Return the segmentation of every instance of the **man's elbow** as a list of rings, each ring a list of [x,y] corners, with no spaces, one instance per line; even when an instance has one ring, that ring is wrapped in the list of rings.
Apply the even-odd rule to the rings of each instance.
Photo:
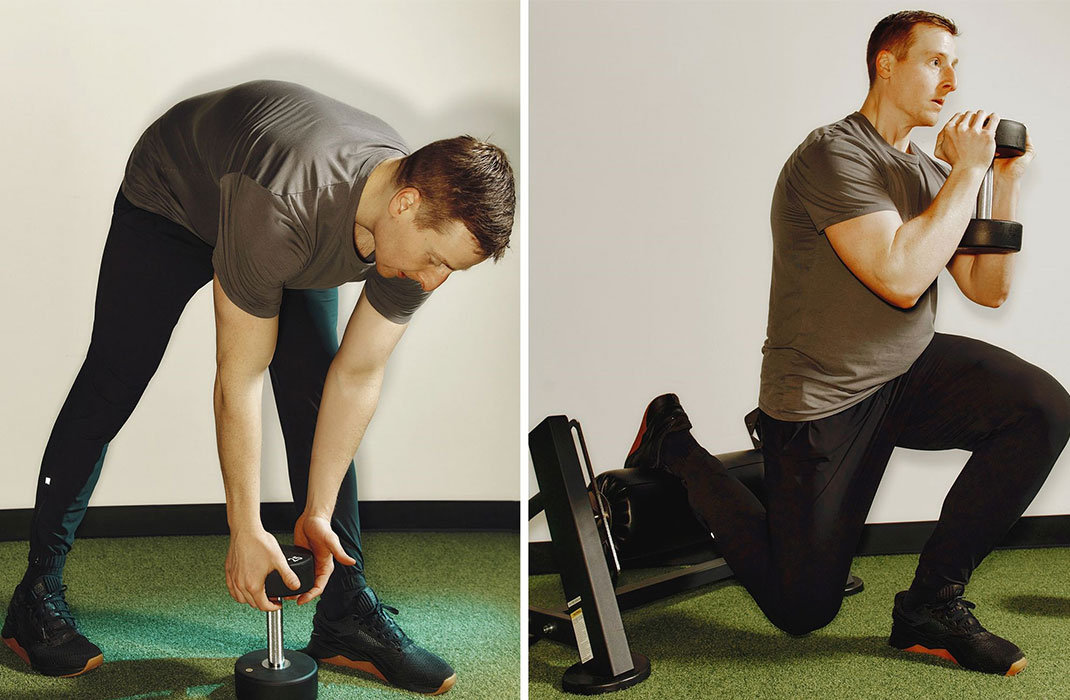
[[[1009,278],[1005,278],[988,284],[974,284],[968,294],[966,289],[963,290],[967,297],[976,303],[989,308],[1000,308],[1009,296],[1011,284]]]
[[[875,275],[874,284],[870,285],[871,290],[892,306],[902,309],[909,309],[915,306],[928,288],[928,285],[922,286],[903,275],[885,273]]]
[[[262,390],[264,371],[251,371],[247,368],[230,365],[217,365],[214,387],[214,403],[217,411],[225,407],[241,405],[250,400],[250,397],[259,396]]]
[[[1000,308],[1006,300],[1008,296],[1008,291],[1001,291],[1000,293],[986,297],[974,299],[975,302],[983,306],[991,308]]]
[[[381,384],[385,371],[385,364],[373,363],[365,363],[353,364],[341,362],[336,358],[329,368],[328,375],[329,380],[335,381],[349,387],[356,387]]]
[[[213,403],[214,409],[217,415],[224,411],[232,401],[231,398],[234,394],[233,387],[227,388],[227,382],[217,367],[217,370],[213,390]]]
[[[920,295],[907,294],[896,294],[883,297],[887,302],[896,307],[905,310],[913,308],[918,302],[920,298]]]
[[[914,307],[924,293],[924,289],[921,290],[913,289],[905,285],[885,285],[879,294],[886,302],[900,309],[909,309]]]

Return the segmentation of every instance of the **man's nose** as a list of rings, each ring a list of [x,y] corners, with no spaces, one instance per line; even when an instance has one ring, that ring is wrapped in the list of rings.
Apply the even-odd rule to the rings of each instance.
[[[448,277],[452,271],[443,267],[439,267],[420,276],[421,285],[424,291],[430,292],[440,286]]]
[[[948,67],[946,71],[944,83],[950,87],[949,92],[957,90],[957,79],[955,69]]]

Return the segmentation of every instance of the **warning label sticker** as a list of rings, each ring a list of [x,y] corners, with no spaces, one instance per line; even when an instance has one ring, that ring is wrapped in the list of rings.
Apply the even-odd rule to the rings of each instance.
[[[580,657],[581,663],[586,663],[593,659],[594,656],[590,641],[584,621],[581,604],[581,599],[578,597],[568,602],[568,611],[572,624]]]

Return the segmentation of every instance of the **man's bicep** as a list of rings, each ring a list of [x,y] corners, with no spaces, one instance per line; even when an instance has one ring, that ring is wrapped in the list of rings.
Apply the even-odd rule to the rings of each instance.
[[[334,362],[337,367],[346,371],[356,373],[380,370],[384,367],[395,346],[407,328],[407,324],[398,324],[384,317],[368,300],[363,290],[345,330],[340,348]]]
[[[882,273],[897,231],[903,222],[897,211],[884,210],[870,213],[835,224],[825,229],[825,234],[836,253],[852,273],[872,291],[886,300],[895,295],[882,280]]]
[[[242,374],[259,374],[267,368],[273,356],[277,337],[278,317],[261,318],[248,313],[237,306],[227,295],[220,284],[218,276],[213,276],[213,295],[215,308],[217,365]]]

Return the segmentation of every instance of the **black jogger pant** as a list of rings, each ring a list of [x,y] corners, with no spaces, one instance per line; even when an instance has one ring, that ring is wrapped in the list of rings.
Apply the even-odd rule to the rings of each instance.
[[[213,278],[212,248],[183,227],[163,217],[135,207],[119,193],[100,268],[91,341],[87,355],[55,423],[43,457],[30,536],[30,572],[61,572],[102,467],[107,446],[128,419],[161,361],[173,329],[191,296]],[[288,290],[284,292],[279,319],[277,346],[268,370],[285,441],[291,490],[297,512],[304,509],[312,444],[322,390],[330,362],[337,350],[337,290]],[[352,462],[342,482],[332,523],[346,552],[358,561],[353,567],[336,566],[325,596],[364,586],[355,472]]]
[[[1006,351],[974,339],[938,333],[907,372],[862,402],[827,418],[804,422],[784,422],[760,414],[767,508],[686,432],[667,435],[661,455],[668,469],[682,478],[693,510],[712,530],[729,565],[772,623],[791,634],[803,634],[828,624],[839,611],[852,558],[884,470],[895,446],[924,450],[962,449],[973,452],[945,498],[936,530],[923,548],[913,586],[933,593],[948,584],[966,585],[974,569],[1019,518],[1038,492],[1070,436],[1070,395],[1049,374]]]

